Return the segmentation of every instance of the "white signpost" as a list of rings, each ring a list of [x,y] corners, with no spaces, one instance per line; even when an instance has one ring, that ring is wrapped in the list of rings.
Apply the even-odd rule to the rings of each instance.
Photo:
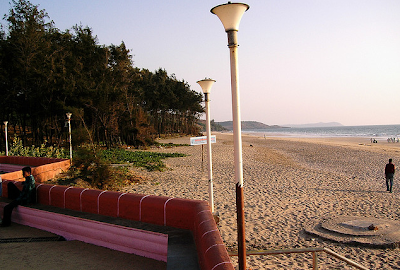
[[[191,137],[190,140],[190,145],[198,145],[207,144],[207,136],[202,136],[200,137]],[[216,143],[216,137],[217,136],[213,135],[211,137],[211,143]]]

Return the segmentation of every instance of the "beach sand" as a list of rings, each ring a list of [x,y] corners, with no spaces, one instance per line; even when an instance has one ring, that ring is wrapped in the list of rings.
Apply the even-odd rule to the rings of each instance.
[[[379,143],[371,144],[369,138],[266,138],[243,135],[243,160],[247,249],[273,249],[315,247],[326,247],[371,269],[400,269],[399,249],[378,249],[352,246],[326,241],[306,235],[303,230],[306,223],[315,220],[337,216],[356,216],[382,218],[393,220],[400,220],[400,186],[395,176],[393,193],[387,193],[384,176],[384,168],[389,158],[393,158],[395,164],[400,161],[400,144]],[[137,193],[194,199],[208,200],[208,189],[206,147],[204,147],[204,160],[202,164],[202,146],[184,146],[182,147],[162,148],[151,151],[164,152],[177,152],[187,154],[186,157],[165,159],[169,169],[163,172],[155,172],[139,171],[148,179],[145,183],[129,186],[126,191]],[[232,134],[224,133],[212,133],[217,135],[217,143],[212,145],[215,211],[220,215],[219,229],[228,250],[237,250],[235,189]],[[266,256],[247,256],[247,267],[253,269],[312,269],[312,253],[301,254]],[[320,269],[353,269],[344,263],[323,253],[319,253]],[[188,137],[161,140],[162,142],[189,143]],[[232,260],[236,266],[236,258],[232,256]]]

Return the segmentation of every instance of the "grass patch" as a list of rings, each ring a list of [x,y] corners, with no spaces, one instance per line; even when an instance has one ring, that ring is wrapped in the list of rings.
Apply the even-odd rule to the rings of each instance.
[[[162,153],[143,151],[127,151],[123,149],[107,149],[105,150],[100,150],[99,155],[102,159],[110,163],[119,164],[127,163],[131,164],[136,167],[141,167],[145,168],[150,171],[156,171],[154,170],[162,171],[165,169],[165,165],[162,160],[163,159],[173,157],[183,157],[187,155],[179,153]]]

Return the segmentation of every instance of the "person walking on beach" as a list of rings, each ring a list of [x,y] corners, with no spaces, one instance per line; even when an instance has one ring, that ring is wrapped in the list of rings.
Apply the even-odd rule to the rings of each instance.
[[[31,203],[35,203],[35,180],[31,173],[31,167],[25,167],[22,169],[22,173],[26,180],[23,182],[23,188],[21,192],[13,182],[9,182],[7,186],[8,190],[8,198],[14,200],[8,204],[4,207],[3,216],[1,227],[6,227],[10,226],[11,222],[11,215],[14,208],[19,205],[25,205]]]
[[[391,194],[392,192],[393,180],[395,172],[395,166],[392,162],[392,159],[389,159],[389,163],[387,165],[386,163],[385,172],[386,180],[387,192],[388,190]]]

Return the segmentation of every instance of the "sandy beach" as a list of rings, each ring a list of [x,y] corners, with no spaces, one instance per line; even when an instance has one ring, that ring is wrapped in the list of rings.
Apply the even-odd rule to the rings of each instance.
[[[390,157],[396,165],[400,160],[400,144],[379,143],[371,144],[369,138],[304,138],[300,139],[288,138],[266,138],[243,135],[243,158],[246,230],[247,249],[271,249],[313,247],[327,247],[371,269],[400,269],[399,249],[381,249],[351,246],[323,240],[304,234],[304,224],[313,220],[338,216],[356,216],[382,218],[393,220],[400,220],[400,187],[395,177],[393,193],[387,193],[384,176],[384,167]],[[208,200],[206,150],[204,146],[204,162],[202,163],[202,146],[184,146],[151,150],[159,152],[177,152],[187,154],[187,157],[165,159],[168,170],[161,172],[140,171],[146,178],[147,182],[128,187],[125,191],[147,194],[195,199]],[[212,133],[217,135],[217,143],[213,145],[213,170],[215,210],[220,216],[219,230],[229,250],[237,249],[236,238],[235,191],[232,135],[225,133]],[[311,269],[312,254],[301,254],[266,256],[247,256],[247,267],[253,269]],[[353,269],[344,263],[321,252],[319,256],[320,269]],[[189,137],[161,140],[162,142],[189,143]]]

